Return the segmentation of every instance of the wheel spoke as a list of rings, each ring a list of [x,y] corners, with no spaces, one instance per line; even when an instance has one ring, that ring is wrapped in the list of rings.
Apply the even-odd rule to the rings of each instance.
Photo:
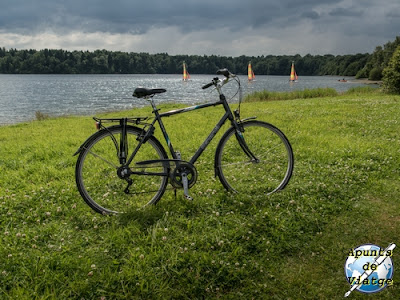
[[[116,169],[117,169],[120,167],[115,164],[104,158],[90,150],[88,150],[88,154],[89,153],[97,158],[101,159],[102,160],[108,164],[112,167]]]

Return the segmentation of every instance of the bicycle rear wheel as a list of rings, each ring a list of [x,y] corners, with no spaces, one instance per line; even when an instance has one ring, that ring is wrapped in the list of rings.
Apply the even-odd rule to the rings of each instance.
[[[216,172],[223,186],[228,190],[240,193],[245,193],[252,196],[270,194],[283,189],[289,181],[292,174],[294,162],[293,152],[290,143],[283,133],[277,128],[271,124],[259,121],[248,121],[242,124],[244,130],[242,133],[243,138],[249,149],[255,156],[256,160],[252,159],[247,155],[238,141],[241,137],[237,136],[236,131],[232,126],[224,135],[220,141],[216,151],[215,162]]]
[[[113,126],[102,130],[94,134],[85,145],[80,153],[76,165],[75,176],[78,189],[85,202],[94,210],[99,213],[105,214],[125,212],[130,209],[136,209],[151,204],[155,204],[162,196],[166,188],[168,180],[167,176],[153,175],[141,175],[133,174],[129,177],[133,182],[129,189],[128,195],[124,191],[128,184],[126,180],[119,177],[116,170],[121,166],[118,156],[120,139],[122,130],[122,126]],[[142,144],[131,165],[130,169],[133,171],[140,171],[156,173],[168,173],[167,167],[162,164],[140,167],[134,164],[139,161],[167,159],[166,152],[157,139],[150,137],[146,143]],[[137,137],[141,134],[142,130],[132,126],[128,126],[127,131],[128,157],[138,144]]]

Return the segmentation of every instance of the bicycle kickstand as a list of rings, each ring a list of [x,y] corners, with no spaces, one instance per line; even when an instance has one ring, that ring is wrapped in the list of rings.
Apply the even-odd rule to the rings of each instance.
[[[186,173],[182,173],[182,182],[184,190],[184,195],[187,200],[193,200],[193,199],[189,194],[188,182],[187,175]]]

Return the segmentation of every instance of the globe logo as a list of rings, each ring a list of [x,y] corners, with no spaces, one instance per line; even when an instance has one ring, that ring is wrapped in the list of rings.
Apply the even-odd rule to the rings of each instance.
[[[396,246],[395,244],[391,244],[384,250],[378,246],[371,244],[365,244],[349,251],[349,254],[344,267],[346,279],[352,287],[345,295],[346,298],[355,289],[358,291],[365,293],[374,293],[379,292],[388,286],[393,285],[393,274],[394,270],[392,258],[393,250]]]

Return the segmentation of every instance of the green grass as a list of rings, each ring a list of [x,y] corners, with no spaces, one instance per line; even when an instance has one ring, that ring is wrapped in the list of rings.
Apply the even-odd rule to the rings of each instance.
[[[280,92],[264,90],[255,92],[246,96],[244,99],[245,102],[257,102],[261,101],[282,100],[307,99],[313,98],[324,97],[328,97],[337,96],[338,92],[332,88],[317,88],[315,89],[306,89],[287,92]]]
[[[314,89],[308,89],[298,90],[287,92],[280,92],[264,90],[255,92],[246,96],[244,99],[245,102],[274,101],[279,100],[284,100],[307,99],[325,97],[332,97],[340,95],[335,89],[331,88],[316,88]],[[370,94],[381,93],[381,90],[374,87],[366,86],[359,86],[357,87],[353,87],[342,93],[342,94],[346,95],[359,94]]]
[[[290,183],[283,192],[257,199],[246,195],[229,195],[214,177],[212,161],[217,141],[213,141],[200,160],[198,183],[190,190],[195,201],[187,202],[179,191],[176,200],[172,191],[167,191],[157,206],[119,216],[103,216],[93,213],[80,197],[74,183],[74,165],[77,159],[72,155],[86,138],[96,130],[90,117],[75,117],[48,119],[0,128],[0,299],[7,299],[163,299],[167,298],[180,299],[342,299],[349,286],[344,277],[344,265],[349,249],[364,243],[372,243],[385,247],[400,236],[399,200],[400,196],[400,124],[399,120],[400,96],[355,91],[341,95],[286,101],[252,102],[242,104],[242,116],[254,116],[278,126],[287,136],[292,144],[295,156],[295,170]],[[174,146],[182,152],[183,159],[189,158],[211,130],[223,111],[218,108],[211,108],[164,119]],[[372,297],[382,299],[395,299],[400,292],[399,273],[395,272],[394,285]],[[151,114],[147,109],[106,115],[111,116]],[[353,291],[352,299],[364,299],[365,295]],[[393,259],[396,267],[399,263],[396,248]],[[163,105],[162,110],[172,109],[173,105]]]
[[[357,87],[353,87],[347,90],[344,94],[350,95],[353,94],[377,94],[382,93],[382,90],[376,87],[368,86],[359,86]]]

